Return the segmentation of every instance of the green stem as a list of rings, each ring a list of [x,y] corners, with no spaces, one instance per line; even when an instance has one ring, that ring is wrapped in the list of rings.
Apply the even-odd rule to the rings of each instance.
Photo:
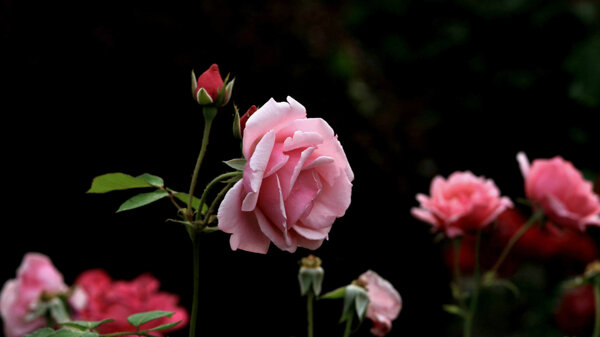
[[[460,258],[461,243],[462,239],[459,237],[453,240],[454,256],[454,270],[453,275],[456,288],[459,292],[456,296],[458,297],[457,299],[461,308],[464,312],[468,311],[463,297],[461,286]]]
[[[542,218],[544,214],[542,210],[538,208],[532,215],[526,223],[513,235],[504,249],[501,254],[495,265],[491,268],[489,272],[491,275],[495,275],[503,262],[506,258],[513,247],[516,243],[536,222]]]
[[[196,187],[199,173],[202,162],[205,155],[209,139],[210,131],[213,119],[216,113],[216,107],[204,107],[203,112],[205,123],[200,152],[193,173],[189,191],[188,211],[187,215],[190,222],[194,221],[193,220],[192,209],[193,209],[192,205],[194,192]]]
[[[348,318],[346,321],[345,329],[343,337],[348,337],[351,335],[352,331],[352,323],[354,315],[354,313],[352,313]]]
[[[229,182],[217,195],[211,204],[206,213],[203,222],[202,221],[203,226],[208,225],[209,221],[211,215],[214,211],[219,202],[224,196],[227,191],[233,186],[235,182]]]
[[[314,299],[314,295],[312,291],[308,291],[307,296],[307,319],[308,337],[314,337],[314,313],[313,309]]]
[[[479,262],[480,254],[481,230],[478,229],[476,237],[474,267],[474,279],[473,294],[470,303],[469,309],[465,317],[464,328],[464,337],[470,337],[472,334],[472,330],[474,318],[477,308],[479,295],[481,284],[480,261]]]
[[[593,284],[594,288],[595,306],[595,321],[593,333],[592,337],[600,337],[600,277],[596,276],[594,279]]]
[[[200,214],[207,196],[211,189],[219,182],[228,178],[241,177],[242,173],[243,172],[236,171],[234,172],[228,172],[220,175],[214,178],[205,188],[200,200],[199,210],[201,211],[197,213]]]
[[[198,314],[199,294],[199,281],[200,277],[199,272],[200,253],[199,234],[196,232],[192,240],[193,246],[193,291],[192,308],[190,317],[189,332],[189,337],[195,337],[196,335],[197,318]]]

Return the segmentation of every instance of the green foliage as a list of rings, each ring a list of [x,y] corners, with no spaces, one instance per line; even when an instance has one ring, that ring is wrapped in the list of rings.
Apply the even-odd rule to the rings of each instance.
[[[116,173],[109,173],[94,178],[91,186],[87,193],[105,193],[113,191],[139,188],[152,187],[153,185],[147,180],[149,175],[137,177],[118,172]],[[151,179],[149,180],[155,182],[155,180]]]
[[[129,199],[122,204],[117,211],[118,212],[129,210],[141,207],[149,204],[168,196],[170,194],[164,190],[156,190],[156,191],[145,193],[139,194]]]
[[[50,328],[44,328],[34,331],[33,333],[23,336],[26,337],[47,337],[54,333],[56,331]]]
[[[105,320],[97,321],[72,321],[61,323],[62,326],[65,326],[73,328],[84,331],[89,330],[95,329],[102,325],[103,324],[107,323],[112,322],[115,320],[113,319],[103,319]]]
[[[139,313],[131,315],[127,319],[129,323],[138,328],[143,324],[147,323],[153,320],[165,317],[171,317],[175,312],[159,311],[151,311],[149,312]]]

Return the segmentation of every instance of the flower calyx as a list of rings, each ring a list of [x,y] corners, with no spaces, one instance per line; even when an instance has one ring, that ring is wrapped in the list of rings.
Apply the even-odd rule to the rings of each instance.
[[[301,266],[299,270],[298,277],[299,283],[300,285],[301,295],[306,295],[309,291],[313,294],[318,296],[321,292],[324,275],[324,271],[320,264],[322,263],[321,259],[313,255],[309,255],[309,256],[302,258],[300,262]]]

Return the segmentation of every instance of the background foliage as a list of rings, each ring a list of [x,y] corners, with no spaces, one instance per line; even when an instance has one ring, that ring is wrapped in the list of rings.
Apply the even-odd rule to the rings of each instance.
[[[351,208],[334,226],[329,240],[315,253],[323,259],[326,291],[347,283],[370,267],[392,282],[403,296],[405,306],[390,336],[428,335],[451,336],[454,319],[440,309],[450,298],[447,270],[427,226],[409,217],[416,193],[427,192],[432,176],[467,169],[494,179],[505,196],[522,197],[522,179],[514,156],[523,149],[531,159],[563,155],[592,179],[600,168],[598,120],[600,101],[600,30],[599,1],[484,0],[258,1],[209,0],[192,2],[124,1],[76,1],[60,2],[3,0],[0,8],[2,101],[4,117],[2,177],[4,185],[1,281],[12,277],[25,251],[38,251],[49,255],[70,284],[81,271],[101,266],[116,279],[128,279],[149,271],[162,281],[162,290],[179,293],[188,308],[191,294],[191,250],[184,228],[163,221],[175,211],[168,202],[125,213],[113,213],[128,194],[109,196],[85,195],[93,177],[107,172],[150,173],[163,177],[169,187],[186,191],[199,146],[202,121],[200,109],[190,95],[189,75],[192,68],[198,73],[214,62],[237,78],[232,100],[243,110],[272,98],[281,101],[289,94],[307,107],[309,116],[325,118],[338,133],[356,175]],[[224,335],[299,336],[304,334],[304,306],[296,280],[299,259],[309,253],[304,250],[292,255],[272,249],[267,256],[230,251],[227,236],[217,232],[205,240],[203,284],[206,288],[199,330]],[[208,154],[205,181],[226,168],[219,162],[239,156],[238,147],[230,135],[231,105],[216,118]],[[336,323],[342,308],[334,303],[317,304],[317,334],[342,334]],[[505,336],[528,327],[525,321],[497,330]],[[367,323],[358,334],[368,333]]]

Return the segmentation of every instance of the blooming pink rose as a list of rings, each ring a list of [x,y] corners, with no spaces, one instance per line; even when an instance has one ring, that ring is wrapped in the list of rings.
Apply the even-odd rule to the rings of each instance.
[[[392,321],[396,319],[400,312],[402,307],[402,300],[399,294],[389,281],[385,280],[376,273],[370,270],[359,276],[359,282],[366,287],[369,297],[369,303],[367,309],[366,315],[374,324],[370,332],[376,336],[383,336],[389,333],[392,327]]]
[[[586,225],[600,225],[600,200],[594,192],[592,183],[585,180],[582,175],[571,163],[558,156],[551,159],[535,159],[531,166],[524,152],[519,152],[517,157],[525,182],[525,192],[527,197],[541,207],[546,215],[555,223],[562,226],[578,229],[583,231]]]
[[[135,313],[158,310],[175,312],[171,318],[166,317],[152,321],[141,326],[142,330],[147,329],[171,322],[183,321],[174,328],[169,330],[153,332],[154,335],[160,335],[182,328],[188,323],[188,314],[185,308],[178,306],[179,298],[175,295],[159,291],[159,280],[148,274],[143,274],[131,281],[113,281],[105,271],[98,269],[93,269],[82,273],[77,279],[75,284],[86,292],[88,299],[87,306],[78,313],[78,319],[96,321],[108,318],[114,318],[113,322],[101,325],[97,330],[102,334],[136,330],[127,322],[127,317]]]
[[[420,208],[415,207],[411,211],[412,215],[419,219],[432,224],[434,230],[443,232],[451,238],[481,229],[488,225],[501,213],[506,209],[512,206],[512,202],[506,197],[500,197],[500,192],[492,180],[481,177],[477,177],[468,171],[465,172],[454,172],[446,180],[440,176],[436,176],[432,182],[430,190],[431,198],[419,193],[416,198],[420,203]]]
[[[17,278],[7,281],[4,285],[0,294],[0,313],[3,319],[5,337],[21,337],[47,325],[44,316],[28,321],[25,318],[31,311],[40,298],[40,295],[44,292],[55,294],[65,293],[69,288],[64,284],[62,275],[54,266],[51,261],[47,256],[37,253],[27,253],[17,271]]]
[[[306,118],[306,109],[299,103],[288,96],[288,102],[276,102],[272,99],[249,117],[243,131],[243,155],[247,159],[242,178],[227,193],[218,210],[219,229],[231,234],[230,243],[232,250],[240,249],[260,253],[266,253],[271,241],[280,249],[293,252],[299,247],[317,249],[327,237],[335,219],[343,216],[350,203],[353,174],[341,145],[330,126],[321,118]]]

